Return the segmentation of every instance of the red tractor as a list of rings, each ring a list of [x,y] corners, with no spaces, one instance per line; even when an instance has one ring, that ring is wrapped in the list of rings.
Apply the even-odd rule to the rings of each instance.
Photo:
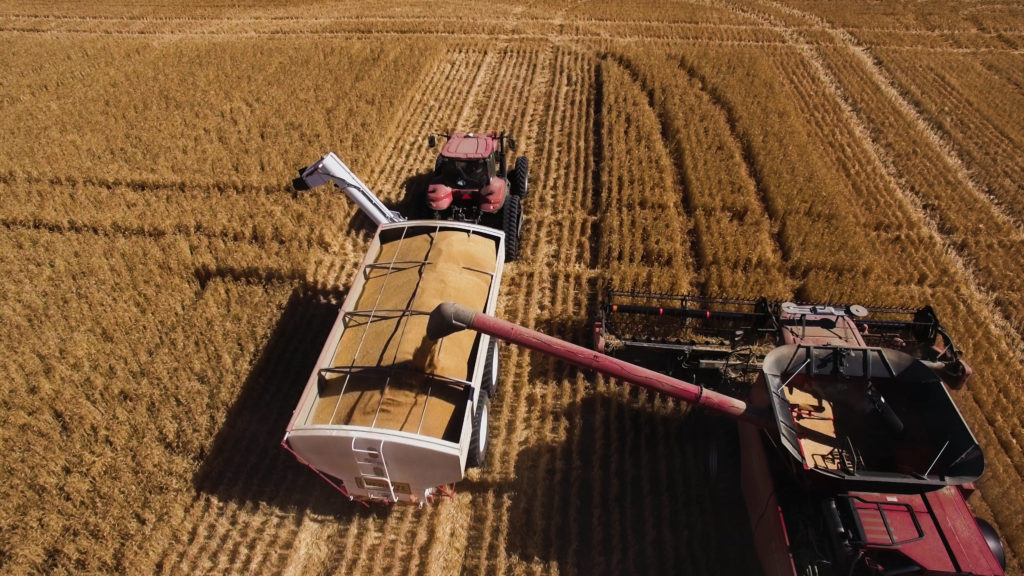
[[[517,157],[512,172],[508,171],[506,150],[516,150],[515,140],[503,133],[457,133],[428,135],[428,145],[433,148],[437,145],[437,136],[447,139],[435,162],[435,167],[426,192],[426,207],[435,217],[481,223],[504,230],[507,262],[518,258],[520,229],[522,225],[522,202],[528,193],[528,159],[524,156]]]

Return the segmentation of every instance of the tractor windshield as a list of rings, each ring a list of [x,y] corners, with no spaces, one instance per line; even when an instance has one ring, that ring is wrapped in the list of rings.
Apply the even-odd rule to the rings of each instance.
[[[482,160],[460,160],[445,158],[441,167],[441,174],[445,183],[455,188],[482,188],[487,185],[489,178],[486,162]]]

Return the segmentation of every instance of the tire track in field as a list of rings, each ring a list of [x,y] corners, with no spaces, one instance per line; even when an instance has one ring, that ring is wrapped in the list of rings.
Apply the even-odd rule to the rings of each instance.
[[[704,47],[792,47],[790,42],[759,39],[720,39],[697,35],[692,37],[656,36],[642,34],[623,34],[611,35],[605,32],[581,32],[556,34],[503,32],[490,34],[476,31],[426,31],[422,30],[360,31],[279,31],[267,32],[245,31],[195,31],[183,32],[161,31],[107,31],[80,29],[47,30],[28,27],[0,27],[0,35],[15,36],[34,36],[50,38],[56,35],[115,38],[144,38],[155,44],[181,40],[212,39],[273,39],[285,37],[315,38],[329,40],[372,41],[388,38],[416,38],[429,41],[459,42],[469,40],[492,42],[546,42],[554,40],[583,44],[591,43],[600,51],[608,50],[610,39],[626,43],[639,42],[673,47],[686,45]],[[982,54],[993,53],[1023,55],[1024,49],[985,47],[912,46],[889,45],[876,42],[872,44],[882,46],[889,50],[923,52],[938,54]]]
[[[895,181],[889,180],[890,189],[897,191],[896,205],[890,207],[900,213],[907,214],[944,249],[937,250],[920,243],[906,243],[904,247],[913,251],[913,257],[907,260],[916,263],[920,270],[942,270],[951,267],[963,277],[963,282],[981,302],[979,309],[984,314],[992,314],[997,323],[1004,320],[992,303],[982,300],[989,296],[975,281],[973,271],[965,266],[959,255],[945,239],[932,222],[928,220],[919,204],[914,204],[915,197],[906,193]],[[867,149],[870,165],[862,164],[865,159],[845,147],[838,149],[838,160],[854,167],[847,174],[852,180],[855,174],[876,172],[887,178],[887,174],[875,169],[880,162],[877,157],[872,155],[872,149]],[[1001,447],[1008,454],[1019,454],[1018,442],[1014,435],[1016,429],[998,425],[997,418],[989,409],[980,413],[984,419],[993,429]],[[840,125],[841,120],[836,118],[822,119],[814,115],[815,104],[807,93],[799,92],[805,115],[816,118],[815,126],[820,140],[827,142],[830,134],[828,127]],[[1013,413],[1014,402],[1003,387],[998,386],[992,390],[995,396],[995,405],[1005,413]],[[869,181],[865,183],[869,188],[864,199],[868,201],[879,201],[889,196],[885,188]],[[778,68],[778,73],[786,77],[794,77],[798,82],[801,78],[804,86],[815,85],[815,80],[808,74],[803,74],[799,71]],[[1013,331],[1000,331],[1004,340],[1017,348],[1014,355],[1019,366],[1024,361],[1019,351],[1020,341]],[[1018,477],[1024,477],[1024,463],[1014,460],[1015,470]],[[853,129],[857,130],[855,117]],[[899,205],[901,199],[905,204]]]
[[[493,70],[499,57],[496,50],[487,50],[480,54],[480,62],[468,87],[465,91],[466,97],[460,101],[462,105],[453,125],[454,130],[470,132],[477,130],[472,124],[477,116],[484,112],[484,102],[487,96],[482,91],[487,90],[495,90]]]
[[[698,270],[702,270],[700,293],[711,296],[789,298],[784,271],[788,263],[778,228],[771,225],[772,221],[779,221],[783,215],[769,205],[750,143],[739,136],[735,114],[711,83],[684,57],[673,68],[689,79],[689,89],[697,93],[698,104],[691,104],[684,100],[683,88],[672,85],[655,85],[657,76],[645,76],[639,63],[632,62],[628,56],[618,55],[613,58],[647,96],[649,106],[658,115],[663,145],[670,150],[677,181],[681,184],[683,206],[694,224],[690,250]],[[740,174],[740,182],[707,182],[707,175],[722,172]],[[741,216],[722,220],[721,215],[736,211],[737,199],[743,199]],[[713,141],[710,132],[727,133],[725,141]],[[681,117],[689,112],[699,122],[687,122]],[[737,293],[751,288],[751,284],[761,288],[757,293]],[[743,278],[726,275],[740,270]],[[742,245],[748,238],[754,239],[753,245]],[[765,250],[755,258],[751,257],[755,250]],[[725,165],[707,165],[716,160]],[[749,276],[757,276],[751,283]]]
[[[501,345],[499,349],[502,362],[499,371],[502,384],[492,403],[488,463],[484,468],[471,474],[467,490],[472,490],[473,506],[470,525],[476,527],[468,536],[466,556],[463,560],[463,570],[484,573],[502,573],[507,565],[504,536],[508,528],[507,517],[508,481],[515,473],[515,459],[523,432],[525,389],[520,383],[528,380],[529,356],[516,347]],[[537,138],[546,97],[552,90],[551,83],[553,56],[550,47],[542,50],[532,49],[524,53],[520,50],[508,51],[499,66],[513,74],[507,80],[501,79],[491,88],[501,92],[477,117],[482,128],[506,131],[516,137],[520,144],[518,152],[534,160],[529,194],[524,203],[524,223],[522,231],[521,262],[533,261],[538,244],[535,209],[543,187],[538,184],[538,158],[544,156],[547,140]],[[499,301],[498,315],[532,326],[535,310],[530,304],[537,300],[536,294],[543,289],[541,276],[532,273],[524,262],[506,264],[503,293]],[[491,533],[496,527],[500,530],[496,537]]]
[[[563,39],[581,41],[615,38],[630,41],[696,43],[702,45],[783,45],[787,44],[757,37],[771,29],[756,25],[715,22],[685,22],[673,23],[628,19],[594,19],[573,22],[568,27],[560,18],[516,18],[517,27],[508,28],[508,19],[472,18],[472,26],[463,19],[438,21],[422,17],[346,17],[312,18],[290,17],[250,18],[156,18],[9,14],[0,16],[0,34],[135,36],[157,36],[167,38],[281,37],[288,36],[370,39],[392,36],[510,41]],[[905,45],[889,43],[878,34],[869,44],[890,49],[952,53],[999,52],[1021,54],[1024,50],[1012,47],[982,46]],[[976,36],[980,33],[951,30],[890,30],[866,27],[850,29],[856,33],[898,32],[902,35],[931,39],[957,35]],[[795,30],[817,30],[812,25],[790,27]],[[980,36],[997,39],[1000,34],[988,33]]]
[[[593,165],[598,139],[594,131],[594,119],[602,113],[596,106],[601,89],[597,75],[598,64],[589,53],[575,53],[572,65],[576,78],[570,78],[567,108],[562,115],[566,146],[561,152],[550,155],[551,167],[559,167],[557,181],[552,183],[549,192],[555,196],[553,219],[561,224],[556,242],[564,251],[551,254],[559,261],[551,263],[551,269],[560,271],[554,277],[553,295],[554,301],[542,330],[573,342],[584,343],[587,335],[587,325],[593,320],[598,296],[598,271],[594,269],[591,253],[593,240],[587,241],[594,218],[591,205],[594,198]],[[551,486],[579,486],[581,472],[574,455],[578,453],[578,420],[583,414],[572,414],[574,408],[582,404],[588,391],[588,379],[577,369],[549,361],[543,367],[552,384],[545,399],[549,418],[544,443],[551,448],[541,451],[545,463],[536,477],[552,479]],[[546,511],[535,520],[539,536],[527,545],[567,572],[580,569],[578,549],[586,550],[577,539],[581,532],[580,501],[571,490],[555,489],[546,491],[545,498],[536,504],[536,511]],[[569,534],[567,541],[563,541],[562,534]]]
[[[989,111],[981,110],[954,80],[942,74],[941,68],[937,70],[919,61],[899,59],[889,62],[898,67],[902,67],[904,78],[913,78],[911,89],[918,92],[918,108],[924,108],[920,101],[932,99],[936,108],[945,107],[958,112],[948,120],[935,119],[935,121],[946,125],[945,133],[947,138],[954,142],[958,142],[963,153],[983,173],[990,176],[983,179],[988,185],[978,185],[979,193],[983,194],[1010,222],[1019,236],[1024,228],[1024,211],[1021,207],[1024,195],[1019,187],[1024,178],[1024,168],[1021,164],[1022,152],[1021,141],[1015,141],[1012,135],[1021,131],[1019,125],[1003,126],[1009,118],[991,118]],[[954,133],[956,127],[966,128],[959,136]],[[928,91],[936,94],[939,98],[927,98]]]
[[[504,132],[514,137],[516,133],[515,127],[508,117],[510,111],[515,110],[517,101],[521,99],[531,79],[528,73],[531,59],[536,54],[536,50],[523,50],[505,46],[489,55],[488,65],[478,79],[480,84],[474,92],[475,100],[464,112],[458,123],[458,129],[475,132]],[[509,158],[514,155],[510,151]]]
[[[588,392],[585,380],[580,379],[576,402],[567,413],[566,441],[552,449],[552,458],[570,471],[557,476],[556,486],[569,481],[569,488],[557,490],[552,507],[541,501],[537,506],[569,519],[564,530],[559,524],[551,528],[554,536],[568,531],[574,541],[566,550],[553,543],[548,558],[564,561],[575,572],[590,574],[684,570],[683,557],[672,554],[679,542],[670,542],[681,533],[661,531],[686,504],[678,500],[662,507],[647,502],[641,494],[650,495],[652,479],[662,466],[669,466],[675,455],[657,453],[658,444],[644,439],[654,433],[647,409],[652,403],[646,394],[617,382],[596,376]],[[679,285],[686,280],[689,261],[683,233],[669,235],[674,263],[662,276],[646,269],[662,259],[636,251],[636,246],[651,247],[635,237],[645,233],[644,212],[654,212],[670,223],[670,228],[687,227],[668,156],[664,151],[655,111],[648,108],[640,87],[614,59],[604,56],[596,63],[592,118],[583,121],[594,133],[593,162],[582,166],[581,173],[594,187],[580,198],[597,217],[601,237],[597,242],[624,242],[634,244],[621,252],[604,248],[586,256],[587,264],[596,264],[595,293],[599,279],[630,289],[628,274],[641,274],[640,288],[687,291]],[[588,303],[582,299],[579,304],[592,318],[595,299]],[[587,338],[586,325],[575,328],[575,339]],[[638,218],[633,225],[621,223],[622,218]]]
[[[224,533],[223,524],[243,524],[248,521],[259,522],[260,510],[240,509],[230,498],[240,498],[244,502],[254,494],[239,489],[239,485],[247,481],[245,476],[237,474],[207,487],[217,492],[226,489],[230,499],[225,502],[201,492],[191,507],[197,511],[187,514],[195,524],[191,530],[181,527],[178,531],[186,530],[194,535],[189,541],[180,543],[183,549],[179,553],[169,550],[160,564],[169,567],[171,572],[203,570],[207,572],[236,573],[235,566],[224,565],[225,552],[212,544]],[[285,459],[275,446],[275,466],[263,466],[260,476],[272,482],[276,480],[281,491],[308,494],[318,492],[305,487],[309,482],[323,482],[302,469],[292,460]],[[423,82],[429,88],[440,86],[442,97],[449,98],[459,86],[463,76],[472,70],[465,53],[456,53],[451,60],[451,66],[437,66]],[[255,532],[240,541],[236,547],[254,548],[274,546],[288,548],[288,540],[294,541],[300,532],[301,525],[285,534]],[[378,521],[370,516],[348,516],[348,535],[360,534],[360,539],[352,544],[359,549],[365,549],[367,539],[373,539]],[[338,559],[336,549],[320,549],[320,556],[303,559],[302,565],[320,565],[327,569],[333,564],[360,566],[365,559],[365,554],[353,560],[345,553]],[[444,114],[447,110],[426,99],[418,102],[420,108],[410,107],[406,123],[429,122],[433,114]],[[412,138],[408,138],[405,147],[384,146],[391,151],[390,157],[384,155],[381,165],[385,167],[399,165],[403,156],[411,156]],[[320,497],[337,501],[344,500],[337,494],[320,492]],[[313,505],[312,499],[297,503],[302,509]],[[298,481],[280,483],[281,477],[297,477]],[[282,569],[289,558],[282,555],[279,559]],[[340,261],[332,269],[339,271],[345,268]],[[264,406],[277,406],[272,402]],[[172,560],[177,554],[179,561]]]
[[[832,76],[818,54],[814,52],[797,36],[791,32],[795,45],[842,110],[873,166],[879,167],[888,185],[908,207],[915,221],[933,237],[943,253],[953,261],[954,268],[963,276],[965,282],[992,316],[992,321],[998,330],[1007,334],[1010,342],[1017,357],[1024,360],[1024,341],[1020,340],[1024,324],[1010,321],[1009,317],[1017,317],[1013,310],[1006,310],[988,288],[985,275],[978,272],[970,262],[975,256],[970,254],[965,257],[954,241],[942,231],[943,226],[924,209],[922,199],[908,190],[903,185],[893,166],[885,160],[886,154],[871,137],[866,124],[854,109],[839,82]],[[1012,220],[1005,214],[969,180],[962,164],[938,134],[928,128],[919,114],[904,100],[896,94],[891,84],[871,61],[869,56],[850,40],[849,49],[865,61],[879,86],[918,127],[944,155],[948,164],[956,173],[962,184],[975,194],[995,220],[1012,226]],[[771,16],[737,9],[741,12],[750,14],[752,18],[762,19],[768,25],[776,25]],[[843,32],[825,29],[841,36]],[[925,251],[926,257],[932,258],[932,253]],[[818,17],[804,15],[810,20]],[[829,25],[822,21],[824,28]],[[794,14],[804,14],[794,10]]]
[[[554,273],[549,276],[550,285],[541,307],[540,329],[571,341],[579,341],[579,323],[585,323],[592,313],[588,301],[594,298],[588,254],[579,234],[587,219],[586,213],[580,209],[590,195],[587,189],[587,143],[592,141],[592,135],[587,132],[587,115],[593,77],[594,63],[590,55],[581,51],[568,51],[566,64],[569,72],[562,107],[555,111],[565,147],[553,149],[547,160],[551,182],[545,184],[542,193],[544,200],[550,200],[550,217],[543,212],[537,217],[549,225],[547,231],[537,236],[549,241],[537,245],[548,249],[537,258],[544,268]],[[566,474],[567,426],[565,408],[579,402],[581,389],[573,383],[575,371],[558,362],[535,355],[531,383],[539,388],[534,412],[543,415],[528,450],[538,451],[539,458],[530,458],[535,480],[549,479],[555,487],[569,481]],[[570,572],[573,558],[563,554],[565,543],[559,537],[573,520],[562,490],[547,489],[534,499],[528,498],[516,504],[531,507],[523,511],[526,524],[532,527],[532,538],[524,540],[524,556],[530,558],[530,550],[548,562],[569,562],[565,569]],[[551,250],[552,245],[562,250]]]
[[[958,271],[971,292],[990,316],[993,324],[1011,347],[1018,363],[1024,365],[1024,345],[1020,330],[1013,327],[1020,322],[1011,322],[999,300],[989,291],[984,274],[980,274],[974,266],[970,264],[971,254],[966,259],[953,240],[943,233],[941,224],[931,217],[923,207],[921,199],[906,189],[894,173],[894,169],[883,160],[885,154],[870,137],[869,132],[859,114],[854,111],[844,90],[829,72],[817,54],[801,50],[818,77],[833,96],[847,118],[869,159],[872,166],[881,167],[878,171],[884,176],[889,186],[908,207],[907,211],[918,225],[927,231],[941,249],[938,254],[943,254],[952,261],[954,269]],[[925,250],[917,257],[930,259],[933,263],[929,268],[941,269],[940,257],[932,250]],[[1019,262],[1011,257],[1003,263],[1011,266]],[[880,186],[873,198],[886,196]],[[852,162],[857,157],[847,151]],[[955,158],[949,161],[951,165],[959,162]],[[1006,222],[1009,218],[1004,215],[999,220]],[[899,100],[900,107],[907,105],[905,101]],[[807,19],[817,18],[806,14]],[[989,201],[988,207],[996,208]],[[860,165],[858,172],[866,167]],[[793,11],[798,15],[804,13]]]
[[[530,118],[531,128],[526,131],[528,140],[536,143],[536,147],[521,150],[534,160],[530,191],[525,202],[522,261],[507,266],[505,276],[507,283],[501,313],[513,321],[532,327],[543,319],[546,307],[543,303],[551,301],[551,276],[543,271],[547,263],[546,242],[553,221],[543,216],[549,203],[559,199],[551,193],[551,174],[546,168],[555,138],[537,139],[537,133],[561,133],[562,126],[547,124],[541,128],[543,110],[547,106],[549,121],[558,118],[558,112],[565,112],[563,89],[575,67],[567,57],[573,52],[557,49],[553,53],[545,51],[527,102],[519,111],[520,115]],[[519,459],[520,449],[530,438],[535,438],[544,424],[535,416],[543,411],[544,384],[537,385],[537,358],[516,347],[505,346],[508,362],[514,368],[502,370],[505,387],[498,397],[503,411],[496,440],[492,445],[492,474],[484,472],[491,484],[500,488],[518,476],[521,464]],[[496,553],[489,557],[468,558],[465,568],[482,573],[504,573],[509,567],[509,554],[516,554],[517,534],[525,527],[509,521],[510,515],[515,516],[523,502],[503,490],[496,492],[492,488],[487,499],[492,503],[486,514],[488,521],[508,528],[512,533],[504,538],[491,540],[488,547]]]
[[[395,130],[396,140],[383,143],[378,170],[370,181],[375,183],[376,189],[388,191],[381,194],[382,198],[393,203],[398,203],[406,192],[403,186],[404,181],[411,176],[431,172],[437,151],[427,148],[426,138],[428,134],[449,129],[453,124],[453,119],[464,107],[466,98],[464,87],[471,77],[478,77],[485,61],[482,52],[458,50],[426,76],[421,84],[412,89],[415,95],[397,124],[400,128]]]
[[[463,90],[471,78],[479,78],[488,60],[485,53],[471,50],[458,50],[430,73],[414,91],[425,96],[413,98],[410,106],[395,124],[401,127],[393,131],[401,138],[398,145],[386,145],[380,164],[382,168],[375,177],[382,189],[387,182],[399,190],[403,189],[401,178],[432,170],[432,158],[438,151],[427,148],[425,138],[426,134],[442,129],[458,114],[463,114],[473,95]],[[410,558],[410,563],[429,568],[429,563],[424,564],[422,556],[428,551],[430,542],[437,540],[447,541],[443,526],[438,525],[438,512],[432,508],[422,511],[397,508],[378,518],[376,512],[372,516],[360,517],[346,528],[346,547],[328,551],[330,556],[320,560],[325,569],[339,574],[388,572],[398,557]],[[430,537],[424,542],[413,535],[422,531]]]
[[[928,259],[938,263],[945,254],[953,269],[960,274],[962,282],[970,296],[978,304],[977,309],[991,327],[993,333],[1002,335],[1002,339],[1010,348],[1008,352],[1018,366],[1022,366],[1021,341],[1005,317],[996,307],[991,295],[979,286],[973,271],[941,232],[936,224],[922,208],[919,199],[906,191],[882,161],[878,148],[871,139],[862,121],[852,108],[843,90],[829,73],[817,54],[798,46],[808,63],[847,117],[847,121],[856,135],[873,166],[882,166],[878,172],[886,179],[890,188],[898,193],[896,197],[907,208],[901,212],[907,213],[920,229],[926,230],[940,251],[923,251]],[[1010,460],[1014,482],[1019,482],[1024,475],[1023,464],[1020,458],[1020,447],[1014,435],[1019,426],[1006,426],[1003,417],[990,409],[978,411],[977,415],[997,441],[1003,452],[989,458],[1005,456]],[[1018,420],[1003,387],[996,385],[989,392],[994,392],[998,399],[995,406],[998,412],[1004,412],[1011,423]],[[998,514],[995,523],[1001,528],[1020,523],[1019,518],[1010,519],[1003,514]],[[984,401],[971,389],[972,400],[987,406],[993,406],[991,400]],[[760,18],[771,23],[771,16],[753,13],[751,17]],[[892,87],[885,83],[883,90]],[[981,424],[975,417],[975,425]],[[987,497],[983,491],[981,498]]]

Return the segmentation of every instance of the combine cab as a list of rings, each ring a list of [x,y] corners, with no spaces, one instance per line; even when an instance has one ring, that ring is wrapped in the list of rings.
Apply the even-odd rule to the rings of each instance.
[[[495,134],[454,133],[439,135],[446,140],[437,158],[425,200],[427,210],[437,218],[470,221],[501,229],[505,232],[506,261],[514,261],[518,256],[520,231],[522,224],[522,202],[528,193],[528,159],[524,156],[517,157],[513,170],[509,172],[506,160],[507,150],[515,150],[515,141],[503,133]],[[429,135],[428,144],[434,148],[437,144],[437,135]]]
[[[982,451],[945,387],[963,387],[971,373],[930,307],[915,309],[818,305],[611,292],[593,329],[597,352],[454,305],[444,304],[433,312],[427,335],[437,338],[467,327],[738,420],[741,485],[764,574],[781,576],[926,574],[939,575],[1002,575],[1005,567],[1003,547],[993,528],[972,514],[966,500],[985,467]]]

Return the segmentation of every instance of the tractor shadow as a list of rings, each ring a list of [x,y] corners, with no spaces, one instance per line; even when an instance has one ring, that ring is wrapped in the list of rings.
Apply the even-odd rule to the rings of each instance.
[[[192,480],[199,492],[215,495],[218,499],[243,504],[266,504],[288,513],[309,512],[341,518],[364,514],[387,514],[385,509],[369,509],[352,503],[284,449],[281,444],[285,430],[337,315],[343,297],[342,293],[301,285],[292,293],[280,318],[214,440],[212,447]]]
[[[755,575],[760,570],[739,483],[738,442],[733,423],[693,410],[686,411],[643,400],[639,389],[625,400],[620,396],[595,394],[565,408],[563,413],[567,426],[564,443],[534,445],[518,453],[514,477],[505,488],[513,495],[506,548],[526,562],[557,563],[561,572],[569,574],[645,574],[671,572]],[[718,455],[714,465],[709,464],[712,446]]]
[[[432,172],[428,172],[415,174],[405,179],[402,185],[405,194],[402,199],[393,209],[397,210],[408,219],[425,219],[434,218],[432,213],[426,206],[426,193],[432,177]]]

